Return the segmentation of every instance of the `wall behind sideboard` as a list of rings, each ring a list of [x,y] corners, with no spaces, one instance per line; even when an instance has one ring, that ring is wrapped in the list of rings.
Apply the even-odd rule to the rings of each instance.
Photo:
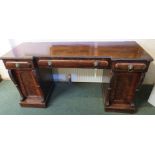
[[[89,70],[81,69],[64,69],[60,68],[58,69],[54,69],[54,80],[57,81],[66,81],[68,80],[68,76],[70,73],[73,82],[103,82],[108,83],[110,79],[110,75],[108,70],[101,70],[87,69]],[[147,50],[150,55],[155,59],[155,39],[138,39],[134,41],[136,41],[146,50]],[[0,50],[0,56],[1,56],[11,49],[12,47],[16,46],[21,43],[25,41],[23,40],[15,40],[11,39],[9,40],[3,40],[1,41]],[[150,66],[149,70],[146,75],[144,82],[146,84],[154,84],[155,82],[155,61],[153,61]],[[3,79],[10,79],[8,75],[7,71],[4,66],[1,60],[0,63],[0,73]],[[45,41],[49,41],[51,40],[47,40]],[[112,39],[111,41],[113,41]]]
[[[155,82],[155,39],[138,39],[140,40],[135,40],[151,55],[154,59],[153,63],[152,61],[151,63],[148,71],[145,77],[144,82],[146,84],[154,84]]]
[[[24,41],[20,40],[13,40],[15,39],[2,40],[1,38],[0,43],[1,41],[0,48],[0,56],[4,55],[6,53],[12,48],[18,45]],[[0,60],[0,74],[2,77],[2,79],[10,79],[7,71],[4,66],[3,62]]]

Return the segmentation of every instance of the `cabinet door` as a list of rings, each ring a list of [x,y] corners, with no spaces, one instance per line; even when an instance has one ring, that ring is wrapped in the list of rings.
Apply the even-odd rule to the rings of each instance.
[[[141,74],[142,73],[114,73],[114,76],[112,80],[111,87],[112,87],[110,95],[110,102],[113,104],[120,104],[118,103],[123,104],[121,103],[126,104],[130,104],[132,101],[134,97],[135,92],[140,80]]]
[[[14,71],[16,75],[17,80],[19,84],[19,86],[22,92],[25,97],[43,97],[43,93],[38,82],[36,75],[34,70],[28,69],[24,69],[26,70],[16,70]]]
[[[141,77],[143,73],[137,72],[131,72],[133,73],[127,72],[114,72],[111,80],[110,87],[109,87],[105,104],[105,110],[108,111],[115,111],[130,112],[132,113],[136,111],[136,108],[133,102],[134,96],[135,96],[135,92],[141,81]]]

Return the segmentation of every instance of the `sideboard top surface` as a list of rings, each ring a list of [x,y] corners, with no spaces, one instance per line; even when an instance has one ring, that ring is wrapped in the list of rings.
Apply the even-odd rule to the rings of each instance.
[[[31,59],[35,57],[44,58],[44,57],[49,58],[53,58],[57,59],[64,58],[110,58],[116,60],[145,60],[150,61],[154,60],[152,58],[140,45],[133,41],[127,41],[123,42],[56,42],[27,42],[23,43],[16,47],[0,58],[3,59]]]

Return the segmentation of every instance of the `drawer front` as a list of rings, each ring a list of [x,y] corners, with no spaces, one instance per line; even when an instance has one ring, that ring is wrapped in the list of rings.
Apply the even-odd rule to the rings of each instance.
[[[116,63],[114,66],[114,70],[121,71],[127,71],[131,72],[134,71],[132,72],[137,71],[144,71],[146,68],[147,67],[146,64],[142,63]]]
[[[38,63],[39,67],[49,67],[64,68],[107,68],[108,66],[108,61],[104,60],[39,60]]]
[[[6,61],[5,64],[6,68],[11,69],[25,68],[31,68],[32,66],[30,62],[20,61]]]

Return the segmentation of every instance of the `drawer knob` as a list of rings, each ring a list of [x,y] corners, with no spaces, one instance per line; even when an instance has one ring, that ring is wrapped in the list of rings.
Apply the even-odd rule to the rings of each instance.
[[[48,66],[51,66],[52,64],[52,62],[50,61],[48,61]]]
[[[129,64],[128,66],[128,70],[129,72],[133,71],[133,67],[134,68],[132,64]]]
[[[97,61],[96,62],[95,60],[94,65],[96,68],[99,64],[99,62]]]
[[[15,64],[16,68],[19,68],[21,66],[19,65],[21,64],[17,63]]]

